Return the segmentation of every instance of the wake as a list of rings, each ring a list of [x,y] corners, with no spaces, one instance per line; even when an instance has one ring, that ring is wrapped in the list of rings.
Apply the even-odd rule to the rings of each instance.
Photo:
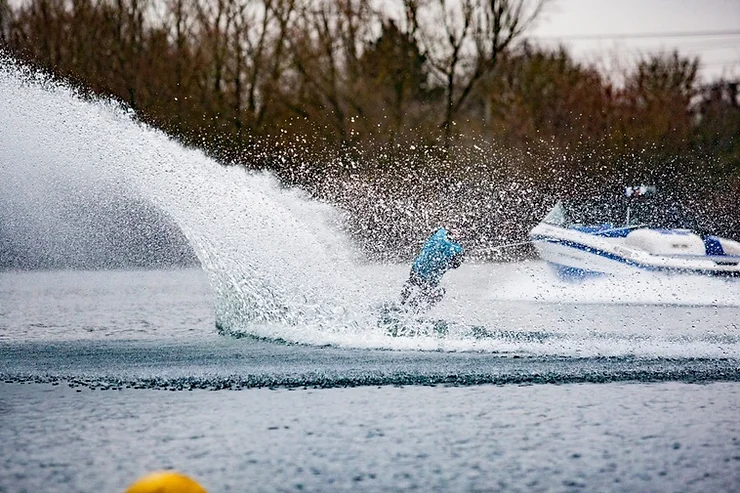
[[[297,344],[403,350],[483,351],[492,353],[578,356],[631,355],[694,357],[740,357],[735,321],[739,319],[740,284],[709,279],[639,277],[615,280],[592,280],[578,286],[557,282],[541,263],[516,265],[468,264],[444,277],[448,296],[423,317],[412,317],[385,324],[378,309],[397,298],[409,266],[368,264],[341,228],[337,210],[295,189],[285,189],[270,173],[250,173],[239,167],[224,167],[201,152],[186,148],[162,133],[139,123],[127,109],[111,101],[86,101],[68,87],[6,60],[0,60],[0,193],[0,223],[15,225],[11,231],[32,239],[49,255],[83,255],[81,242],[64,242],[64,237],[96,238],[79,232],[83,223],[87,232],[99,222],[89,211],[96,209],[102,197],[122,207],[131,200],[147,203],[176,224],[193,250],[209,280],[214,299],[216,324],[223,333]],[[88,248],[106,248],[106,244],[92,244]],[[77,208],[68,210],[71,198]]]

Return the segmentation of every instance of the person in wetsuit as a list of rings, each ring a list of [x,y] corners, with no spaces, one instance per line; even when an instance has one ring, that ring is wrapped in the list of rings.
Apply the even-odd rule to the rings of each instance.
[[[457,241],[456,235],[451,233],[445,228],[440,227],[427,239],[412,266],[409,278],[405,283],[401,292],[401,305],[416,309],[423,303],[431,307],[444,297],[445,291],[439,284],[444,274],[449,270],[460,266],[463,259],[464,249]],[[418,290],[418,295],[412,296],[415,290]]]

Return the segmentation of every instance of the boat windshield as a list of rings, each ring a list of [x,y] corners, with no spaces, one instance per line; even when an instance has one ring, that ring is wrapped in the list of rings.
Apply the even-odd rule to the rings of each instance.
[[[577,228],[587,226],[598,226],[612,228],[643,226],[657,228],[677,228],[696,229],[696,223],[679,206],[649,199],[638,200],[626,198],[610,199],[598,198],[594,199],[576,199],[559,201],[550,211],[543,222],[567,228]]]
[[[569,221],[562,201],[559,201],[550,211],[543,221],[544,223],[564,227],[568,227]]]

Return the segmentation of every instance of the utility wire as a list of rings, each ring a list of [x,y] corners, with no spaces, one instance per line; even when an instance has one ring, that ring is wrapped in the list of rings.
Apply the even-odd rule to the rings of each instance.
[[[532,39],[547,40],[597,40],[620,39],[637,39],[660,38],[675,38],[698,37],[733,36],[740,36],[740,30],[715,30],[711,31],[696,31],[674,32],[666,32],[660,33],[656,32],[648,33],[633,33],[611,34],[575,35],[566,35],[536,36],[532,36]]]

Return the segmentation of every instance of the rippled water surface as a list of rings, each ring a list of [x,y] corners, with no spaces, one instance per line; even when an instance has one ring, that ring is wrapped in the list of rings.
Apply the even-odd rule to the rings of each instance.
[[[211,491],[740,491],[740,384],[736,324],[738,310],[719,293],[710,301],[705,293],[673,285],[672,304],[657,298],[606,300],[589,288],[562,285],[567,300],[543,299],[559,282],[543,280],[539,264],[521,266],[470,265],[448,280],[449,297],[430,318],[456,320],[460,329],[391,336],[377,323],[365,328],[373,336],[352,341],[345,331],[340,342],[322,345],[219,334],[215,326],[214,299],[206,277],[200,270],[0,273],[0,421],[0,491],[122,491],[135,478],[153,469],[175,468],[193,475]],[[403,282],[405,268],[396,266],[366,266],[380,285]],[[468,295],[478,305],[475,323],[454,305]],[[321,337],[320,330],[303,335],[308,342]]]
[[[2,408],[0,487],[3,491],[122,491],[132,479],[152,469],[174,467],[197,477],[209,491],[629,491],[737,491],[740,483],[740,430],[736,413],[740,398],[738,384],[627,384],[613,383],[532,386],[416,387],[379,387],[288,391],[259,389],[237,392],[168,392],[148,390],[96,391],[44,385],[2,385]]]

